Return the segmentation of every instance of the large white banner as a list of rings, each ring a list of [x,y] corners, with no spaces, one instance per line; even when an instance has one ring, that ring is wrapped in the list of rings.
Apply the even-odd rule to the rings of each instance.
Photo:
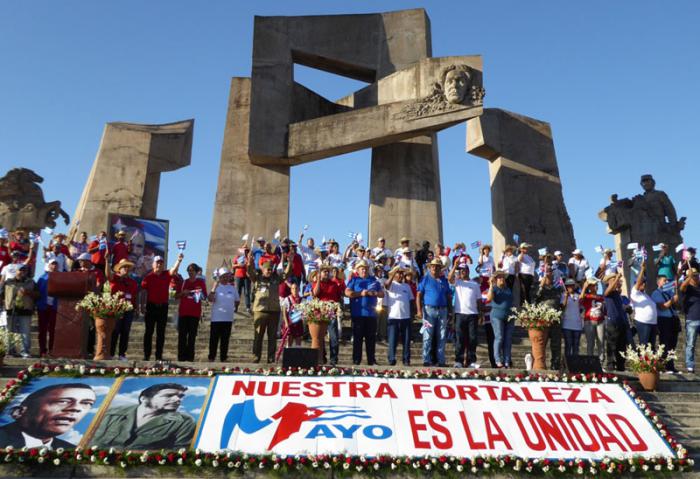
[[[195,446],[204,451],[234,450],[252,453],[302,454],[401,455],[450,455],[466,457],[509,454],[532,458],[580,458],[601,459],[607,456],[662,455],[675,458],[674,452],[621,386],[614,384],[583,384],[535,382],[509,383],[481,380],[390,379],[359,377],[280,377],[249,375],[217,376]]]

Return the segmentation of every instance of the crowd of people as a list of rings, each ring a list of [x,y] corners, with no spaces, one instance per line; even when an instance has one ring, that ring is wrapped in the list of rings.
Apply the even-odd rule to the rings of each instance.
[[[615,260],[613,251],[600,249],[601,260],[592,265],[578,248],[566,259],[562,252],[533,251],[528,242],[506,246],[501,257],[495,259],[490,245],[456,243],[452,248],[424,241],[413,250],[410,238],[402,237],[396,250],[389,248],[382,237],[370,248],[355,238],[342,250],[334,238],[319,244],[301,234],[297,243],[287,238],[269,242],[260,236],[250,245],[246,243],[206,280],[200,265],[189,263],[184,279],[178,271],[184,257],[182,251],[169,269],[161,256],[154,257],[149,273],[137,277],[129,258],[130,244],[124,231],[118,231],[111,242],[104,231],[91,240],[82,232],[77,240],[58,233],[44,246],[21,229],[12,233],[0,232],[0,289],[5,326],[22,336],[21,348],[9,352],[26,357],[31,355],[31,321],[37,312],[40,356],[51,356],[58,300],[48,295],[48,278],[52,272],[81,271],[94,273],[97,289],[122,293],[135,307],[116,323],[108,352],[96,359],[126,359],[132,322],[143,314],[145,325],[142,358],[162,360],[170,303],[177,300],[177,360],[195,361],[197,333],[206,303],[211,306],[208,360],[226,362],[235,314],[242,308],[254,318],[252,361],[277,362],[284,347],[300,346],[306,331],[297,306],[310,298],[336,302],[349,311],[352,334],[352,362],[359,366],[365,353],[367,365],[377,364],[376,341],[388,341],[388,364],[395,365],[400,344],[402,364],[411,365],[411,343],[416,336],[412,324],[420,325],[418,341],[422,340],[421,364],[479,368],[482,363],[494,368],[513,367],[512,346],[515,327],[511,309],[523,303],[543,303],[562,312],[562,323],[550,328],[550,369],[559,370],[566,358],[579,354],[581,335],[586,336],[586,355],[597,355],[607,371],[624,371],[625,361],[621,354],[629,344],[663,344],[666,350],[675,350],[682,329],[679,310],[685,315],[686,370],[694,373],[694,348],[700,325],[700,269],[694,248],[687,248],[678,261],[664,244],[659,245],[652,258],[657,280],[653,288],[646,287],[646,258],[637,251],[626,259],[633,272],[629,297],[623,294],[623,262]],[[334,319],[328,327],[328,348],[323,347],[323,360],[337,365],[343,325]],[[477,358],[478,332],[483,327],[488,348],[488,361]],[[38,253],[42,253],[46,271],[33,281]],[[454,342],[453,362],[446,357],[446,342]],[[677,372],[671,360],[667,371]],[[88,346],[94,349],[94,331]]]

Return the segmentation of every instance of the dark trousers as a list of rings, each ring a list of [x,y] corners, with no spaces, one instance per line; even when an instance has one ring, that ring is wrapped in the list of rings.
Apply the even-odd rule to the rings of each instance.
[[[199,322],[200,318],[191,316],[180,316],[178,320],[178,361],[195,361],[195,345]]]
[[[330,357],[330,361],[331,365],[336,365],[338,361],[339,347],[339,335],[338,320],[334,319],[328,324],[329,343]]]
[[[656,348],[655,347],[657,332],[657,325],[653,325],[640,322],[635,320],[634,323],[636,328],[640,346],[643,346],[647,344],[651,344],[652,348]]]
[[[240,298],[244,299],[245,303],[247,309],[250,309],[251,303],[251,283],[249,277],[241,278],[235,277],[235,286]]]
[[[407,318],[405,319],[388,319],[387,324],[388,354],[388,360],[390,364],[395,364],[396,360],[396,356],[397,346],[400,338],[402,342],[403,363],[407,365],[410,364],[411,330],[411,320]]]
[[[531,295],[532,287],[534,279],[534,275],[524,274],[519,274],[520,290],[520,296],[521,304],[525,302],[531,303]]]
[[[467,365],[476,362],[477,336],[478,314],[467,314],[455,313],[455,338],[456,342],[455,347],[455,362]],[[466,361],[465,358],[465,351],[466,353]]]
[[[152,348],[152,341],[154,330],[156,334],[156,343],[155,360],[162,360],[162,356],[165,337],[165,332],[168,316],[168,304],[160,304],[148,303],[146,309],[145,318],[144,351],[144,360],[150,360]]]
[[[117,352],[117,343],[118,345],[118,356],[125,356],[128,348],[130,331],[133,319],[133,311],[129,311],[115,322],[115,327],[112,333],[110,355],[115,356]]]
[[[670,318],[666,317],[657,317],[658,325],[659,341],[664,347],[665,356],[670,350],[675,350],[677,346],[679,333],[681,330],[680,318],[674,316]],[[666,366],[666,370],[672,371],[676,369],[673,360],[670,360]]]
[[[276,311],[260,311],[254,313],[254,328],[255,332],[253,346],[253,355],[258,363],[261,359],[263,338],[267,332],[267,362],[270,363],[274,362],[277,348],[277,334],[280,312]]]
[[[506,284],[509,289],[512,291],[514,286],[516,277],[515,275],[507,275],[506,280]]]
[[[38,310],[39,336],[40,355],[44,355],[53,350],[55,328],[56,322],[57,310],[52,308],[47,308],[44,310]],[[48,337],[48,348],[47,345],[47,335]]]
[[[580,343],[581,331],[579,330],[563,329],[561,330],[564,340],[564,346],[565,356],[567,359],[572,356],[579,354],[579,347]],[[568,367],[568,361],[567,364]]]
[[[208,357],[209,361],[215,361],[216,358],[217,348],[219,348],[220,354],[220,362],[226,362],[227,358],[230,337],[233,323],[229,321],[223,322],[210,322],[210,329],[209,352]]]
[[[625,351],[628,343],[627,337],[628,329],[625,325],[619,325],[611,322],[607,322],[605,335],[606,339],[606,347],[607,369],[609,371],[617,370],[618,371],[625,371],[625,359],[619,354]]]
[[[493,328],[490,322],[484,324],[487,341],[488,348],[488,352],[489,360],[491,368],[496,368],[497,365],[494,354],[494,333]]]
[[[359,317],[352,317],[353,347],[353,364],[360,365],[362,358],[362,352],[363,340],[366,346],[367,364],[372,365],[376,364],[375,351],[377,324],[377,317],[357,316]]]
[[[560,370],[561,366],[562,333],[562,330],[560,325],[557,324],[550,327],[549,334],[550,351],[551,353],[550,368],[556,371]]]

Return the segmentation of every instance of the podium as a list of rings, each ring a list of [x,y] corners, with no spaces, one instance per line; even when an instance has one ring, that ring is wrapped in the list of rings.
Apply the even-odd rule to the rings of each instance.
[[[58,300],[58,306],[52,354],[55,357],[81,359],[87,357],[87,345],[90,322],[88,314],[82,311],[76,311],[75,306],[85,295],[96,290],[96,274],[89,272],[54,272],[49,274],[48,283],[48,295],[54,297]]]

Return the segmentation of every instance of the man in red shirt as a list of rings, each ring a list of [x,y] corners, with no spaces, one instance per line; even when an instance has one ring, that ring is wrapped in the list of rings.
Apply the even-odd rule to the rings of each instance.
[[[28,257],[30,250],[30,241],[27,239],[25,230],[20,229],[15,231],[13,240],[9,244],[9,248],[10,252],[14,251],[18,251],[20,254],[20,259],[24,260]]]
[[[2,268],[12,262],[8,245],[8,237],[6,232],[2,232],[0,235],[0,271],[2,271]]]
[[[232,267],[234,272],[235,286],[238,292],[240,298],[244,298],[246,306],[246,311],[249,315],[251,312],[251,282],[249,276],[248,278],[246,259],[251,249],[246,244],[244,247],[239,249],[239,254],[232,260]]]
[[[150,360],[154,329],[156,333],[156,346],[155,359],[161,362],[165,336],[165,332],[168,316],[169,287],[172,275],[176,274],[184,256],[181,252],[175,263],[169,270],[165,270],[163,256],[154,257],[152,265],[152,271],[145,276],[141,284],[142,289],[140,297],[140,312],[145,311],[144,321],[146,327],[144,337],[144,361]]]
[[[207,288],[205,280],[199,276],[202,270],[196,263],[190,263],[187,268],[188,278],[179,286],[176,297],[180,299],[178,314],[178,361],[195,361],[195,345],[198,328],[202,313],[202,301],[207,298]]]
[[[116,321],[112,334],[110,352],[113,358],[117,352],[117,342],[118,344],[118,359],[122,361],[127,360],[126,355],[129,340],[129,336],[134,314],[138,304],[138,284],[129,275],[135,264],[125,259],[121,259],[112,269],[105,267],[105,273],[110,285],[110,290],[113,295],[120,291],[124,298],[132,303],[134,310],[126,312],[123,317]]]
[[[313,283],[313,296],[323,301],[331,301],[340,303],[345,289],[341,289],[340,283],[330,276],[334,267],[324,264],[320,266],[319,281]],[[335,366],[338,360],[339,344],[339,336],[340,324],[336,318],[330,322],[328,328],[329,336],[330,358],[331,365]]]
[[[123,260],[128,260],[131,249],[131,244],[125,241],[126,235],[126,230],[120,230],[115,234],[116,240],[112,246],[111,244],[110,251],[112,256],[111,260],[113,264],[117,264]]]
[[[264,263],[271,263],[273,271],[276,269],[277,265],[280,261],[280,257],[275,254],[272,249],[272,243],[265,243],[264,250],[263,254],[259,257],[258,265],[260,269]]]
[[[91,254],[91,260],[94,266],[100,271],[104,271],[106,262],[107,250],[107,233],[103,231],[92,241],[91,241],[88,247],[88,253]]]
[[[285,260],[286,262],[291,255],[293,257],[292,262],[292,277],[291,275],[292,282],[296,283],[299,286],[304,273],[304,264],[302,256],[297,252],[297,247],[296,243],[290,243],[289,250],[291,251],[286,256]]]

